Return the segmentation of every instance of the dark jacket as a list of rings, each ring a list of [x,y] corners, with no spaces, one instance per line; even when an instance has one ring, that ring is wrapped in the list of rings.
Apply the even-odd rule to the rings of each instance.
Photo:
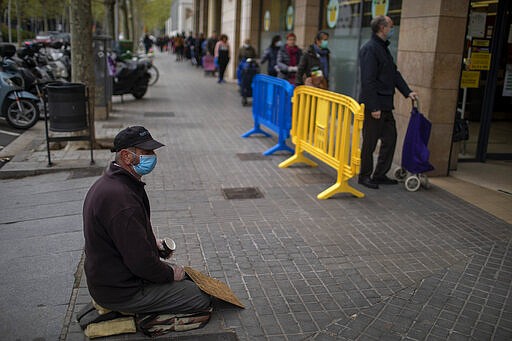
[[[410,94],[411,90],[399,72],[391,54],[388,48],[389,42],[383,40],[374,33],[369,41],[364,44],[360,49],[359,56],[361,75],[361,89],[359,101],[364,104],[368,112],[383,110],[389,111],[393,109],[393,98],[395,91],[395,87],[406,97]]]
[[[93,299],[100,304],[119,303],[131,297],[141,290],[145,282],[162,283],[173,281],[174,276],[172,268],[160,260],[156,241],[150,221],[150,207],[148,198],[144,188],[145,184],[137,179],[124,169],[112,163],[107,171],[95,182],[86,195],[83,210],[83,219],[85,243],[85,271],[89,291]]]
[[[278,76],[279,78],[288,79],[289,77],[288,66],[290,66],[290,56],[288,52],[287,51],[286,45],[285,45],[280,48],[278,52],[277,59]],[[301,49],[297,47],[297,51],[296,55],[297,65],[293,65],[297,67],[300,62],[302,55],[302,51]]]
[[[298,86],[304,84],[304,79],[311,76],[311,72],[316,69],[323,70],[321,63],[320,56],[316,49],[315,50],[315,45],[311,45],[308,49],[305,54],[303,54],[299,64],[296,79],[296,85]],[[328,49],[324,49],[324,53],[326,53],[326,59],[327,63],[326,67],[328,71],[330,67],[330,52]],[[329,76],[324,74],[327,81]]]
[[[238,59],[239,62],[246,60],[250,58],[256,58],[257,54],[256,55],[256,51],[253,46],[248,45],[250,46],[242,46],[240,49]]]
[[[277,76],[277,72],[276,68],[277,62],[277,56],[279,49],[280,48],[276,46],[272,46],[265,49],[264,54],[260,62],[262,64],[268,61],[268,65],[267,72],[268,74],[273,76]]]

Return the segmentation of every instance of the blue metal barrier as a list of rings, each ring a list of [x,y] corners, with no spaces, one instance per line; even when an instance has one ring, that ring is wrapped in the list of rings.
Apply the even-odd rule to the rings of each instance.
[[[263,155],[270,155],[277,151],[282,150],[288,151],[294,154],[294,149],[286,145],[286,139],[290,136],[291,122],[291,114],[292,106],[291,99],[293,95],[294,87],[286,80],[262,74],[258,74],[254,78],[252,83],[253,93],[252,110],[255,127],[241,136],[245,138],[257,133],[270,137],[271,135],[261,129],[259,125],[263,125],[278,134],[278,144],[264,152]]]

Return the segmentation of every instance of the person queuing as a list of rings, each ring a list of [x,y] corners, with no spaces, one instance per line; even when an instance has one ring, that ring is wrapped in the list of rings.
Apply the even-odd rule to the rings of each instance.
[[[222,34],[219,41],[215,44],[214,56],[218,66],[219,72],[218,83],[223,83],[225,82],[224,78],[224,74],[230,59],[230,47],[228,43],[228,38],[226,34]]]
[[[326,89],[328,88],[328,82],[330,63],[330,52],[328,48],[328,42],[329,34],[324,31],[319,31],[316,36],[313,44],[309,46],[308,50],[303,54],[298,67],[295,83],[297,85],[310,85]]]
[[[260,62],[262,64],[268,61],[267,74],[274,77],[278,75],[277,66],[277,55],[279,50],[282,45],[281,36],[276,34],[272,39],[269,47],[265,49],[263,56]]]
[[[302,51],[296,44],[296,35],[293,33],[289,33],[286,38],[287,38],[287,43],[279,49],[277,57],[277,61],[278,77],[288,80],[292,85],[295,85],[296,76],[298,69],[298,65],[300,61],[302,55]]]
[[[361,164],[358,182],[363,186],[374,189],[378,189],[379,185],[396,184],[396,180],[388,178],[386,174],[391,167],[397,139],[397,133],[395,121],[392,110],[394,109],[393,100],[396,87],[404,96],[415,100],[419,97],[411,90],[401,75],[388,48],[389,40],[393,33],[393,22],[389,16],[377,16],[370,23],[372,34],[371,38],[360,48],[359,59],[361,74],[361,80],[360,103],[365,103],[365,110],[363,128],[363,140],[361,152]],[[376,167],[373,170],[373,154],[380,138],[381,144]]]

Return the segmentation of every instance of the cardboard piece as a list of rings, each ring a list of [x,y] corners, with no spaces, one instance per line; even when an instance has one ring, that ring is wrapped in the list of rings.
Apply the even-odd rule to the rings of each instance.
[[[184,267],[184,269],[187,274],[198,286],[201,290],[210,295],[239,307],[244,308],[244,306],[232,291],[227,284],[224,283],[190,267]]]

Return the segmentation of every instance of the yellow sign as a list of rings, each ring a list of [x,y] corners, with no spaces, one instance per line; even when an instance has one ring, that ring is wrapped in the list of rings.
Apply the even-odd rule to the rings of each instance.
[[[289,6],[287,10],[286,19],[286,26],[287,30],[292,30],[293,26],[294,16],[294,11],[293,6]]]
[[[269,11],[268,10],[265,12],[264,19],[264,31],[268,32],[270,29],[270,24],[271,16]]]
[[[338,20],[339,6],[338,0],[330,0],[327,9],[327,24],[329,28],[334,28],[336,25]]]
[[[486,52],[475,52],[471,54],[470,60],[470,64],[469,66],[470,70],[490,70],[491,56],[491,54]]]
[[[472,46],[477,47],[489,47],[490,45],[490,40],[486,39],[473,39],[472,44]]]
[[[373,18],[380,15],[386,15],[388,14],[389,4],[389,0],[372,0],[372,16]]]
[[[462,74],[460,86],[462,88],[478,88],[479,86],[480,71],[462,71]]]

